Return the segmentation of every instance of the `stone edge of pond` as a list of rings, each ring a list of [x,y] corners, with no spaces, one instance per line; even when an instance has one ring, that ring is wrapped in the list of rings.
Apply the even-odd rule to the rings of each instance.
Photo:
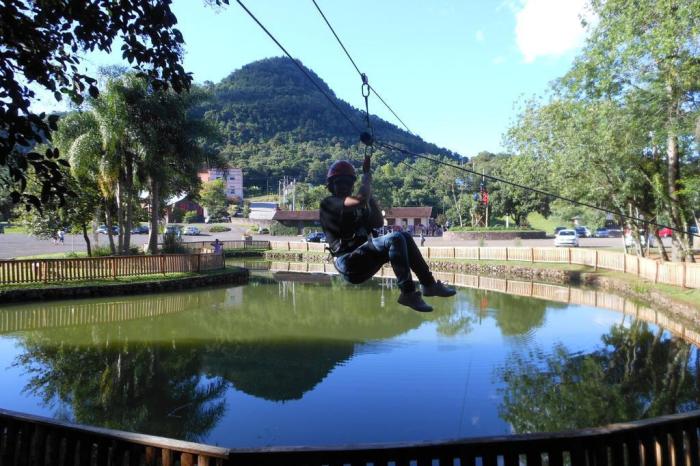
[[[190,277],[166,279],[134,283],[107,284],[43,288],[22,288],[0,291],[0,303],[11,303],[69,299],[143,294],[156,293],[168,291],[175,291],[200,287],[225,284],[243,284],[248,282],[250,272],[244,268],[236,267],[224,272]]]
[[[582,286],[613,291],[626,297],[649,304],[696,323],[700,323],[700,304],[696,306],[675,300],[660,291],[651,289],[643,291],[637,290],[628,282],[612,277],[607,277],[595,272],[578,271],[550,268],[540,268],[515,265],[452,262],[439,260],[426,260],[432,271],[449,272],[458,272],[505,278],[520,278],[528,280],[556,284]],[[326,253],[307,253],[292,251],[266,251],[265,256],[266,260],[309,262],[325,262]]]

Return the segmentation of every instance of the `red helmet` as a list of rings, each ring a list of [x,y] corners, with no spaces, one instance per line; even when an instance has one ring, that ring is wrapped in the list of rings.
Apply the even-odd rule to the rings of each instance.
[[[328,181],[332,178],[338,176],[351,176],[356,178],[356,173],[355,169],[351,163],[344,160],[336,161],[330,166],[328,171],[326,180]]]

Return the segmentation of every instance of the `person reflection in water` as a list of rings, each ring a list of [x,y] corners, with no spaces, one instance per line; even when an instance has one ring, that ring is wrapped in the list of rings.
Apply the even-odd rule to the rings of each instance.
[[[390,262],[396,276],[401,293],[397,302],[420,312],[430,312],[433,308],[423,300],[423,296],[449,297],[455,294],[454,290],[435,280],[410,233],[404,232],[394,232],[378,237],[371,237],[372,229],[382,227],[383,218],[377,202],[372,196],[369,157],[365,157],[360,188],[357,194],[353,195],[352,191],[357,178],[354,167],[347,160],[336,161],[330,167],[327,174],[327,188],[333,194],[322,201],[320,208],[320,221],[327,238],[336,269],[346,281],[355,284],[364,282],[373,276],[385,263]],[[413,270],[422,286],[423,293],[417,290],[411,275]]]

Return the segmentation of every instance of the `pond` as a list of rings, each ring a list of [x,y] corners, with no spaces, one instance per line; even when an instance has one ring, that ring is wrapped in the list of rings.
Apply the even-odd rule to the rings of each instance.
[[[697,409],[700,401],[698,349],[678,336],[654,324],[617,311],[460,287],[454,299],[430,299],[436,311],[423,315],[395,304],[399,293],[391,280],[376,280],[362,286],[348,286],[326,275],[266,274],[245,285],[166,294],[45,303],[0,308],[0,407],[86,424],[240,448],[276,445],[337,445],[386,442],[433,441],[466,437],[571,429]],[[638,309],[634,303],[623,303],[623,309]]]

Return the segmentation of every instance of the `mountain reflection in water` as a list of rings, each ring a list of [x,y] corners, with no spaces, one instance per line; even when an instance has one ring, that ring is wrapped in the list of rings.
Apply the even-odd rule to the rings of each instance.
[[[361,287],[348,287],[337,279],[285,276],[282,281],[259,277],[247,286],[148,296],[63,302],[2,308],[0,331],[20,342],[14,364],[24,372],[24,394],[53,410],[55,416],[81,423],[189,440],[239,446],[284,443],[324,444],[338,442],[436,440],[460,436],[556,430],[592,426],[693,409],[698,406],[698,360],[696,348],[654,326],[625,316],[602,331],[594,329],[583,346],[568,347],[567,336],[551,336],[554,321],[585,318],[591,310],[554,302],[480,290],[461,290],[454,299],[437,301],[434,314],[419,314],[395,304],[397,292],[392,281],[376,281]],[[318,406],[332,406],[344,412],[344,423],[333,417]],[[275,420],[273,406],[294,410]],[[324,399],[316,400],[321,384],[343,395],[323,392]],[[299,415],[308,416],[309,431],[299,428]],[[375,428],[349,420],[353,412]],[[239,444],[231,432],[248,435]],[[303,407],[317,402],[306,415]],[[353,401],[358,405],[338,406]]]

